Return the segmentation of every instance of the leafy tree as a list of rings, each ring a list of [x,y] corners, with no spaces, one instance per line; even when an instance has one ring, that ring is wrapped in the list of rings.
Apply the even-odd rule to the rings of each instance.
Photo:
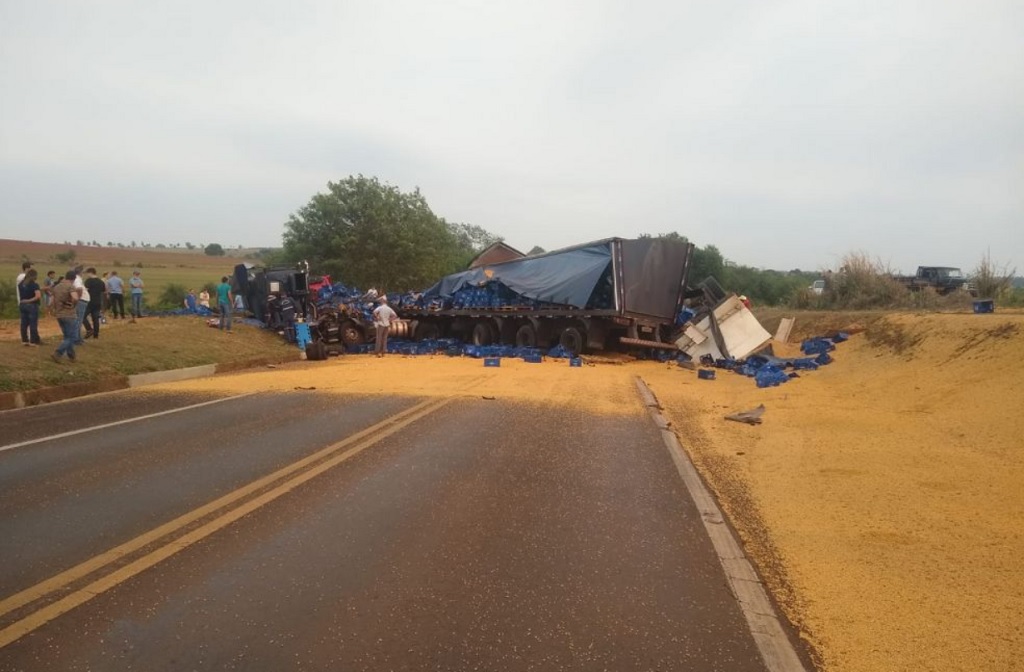
[[[224,256],[225,252],[223,248],[220,244],[216,243],[211,243],[204,248],[204,253],[208,256]]]
[[[539,246],[535,246],[530,249],[526,256],[536,255],[545,253],[547,251],[543,247]]]
[[[327,184],[327,192],[314,195],[309,203],[290,216],[283,238],[285,258],[289,261],[308,260],[315,271],[327,273],[357,287],[394,291],[423,289],[447,274],[463,268],[476,252],[498,239],[479,227],[463,224],[451,224],[434,214],[418,188],[406,194],[394,186],[360,175]]]
[[[186,242],[185,245],[188,250],[192,250],[196,247],[190,242]]]
[[[65,252],[56,254],[55,257],[58,262],[64,264],[70,264],[74,262],[77,256],[76,250],[70,248]]]

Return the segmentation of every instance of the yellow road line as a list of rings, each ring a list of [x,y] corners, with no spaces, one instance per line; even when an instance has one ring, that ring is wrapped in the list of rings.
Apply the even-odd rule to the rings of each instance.
[[[439,402],[435,399],[424,401],[285,467],[221,497],[112,549],[83,562],[33,586],[0,601],[0,616],[40,599],[94,572],[215,512],[312,464],[341,449],[371,437],[357,452],[448,403],[451,398],[446,398]],[[0,639],[0,648],[13,640]],[[343,455],[356,454],[350,450]]]

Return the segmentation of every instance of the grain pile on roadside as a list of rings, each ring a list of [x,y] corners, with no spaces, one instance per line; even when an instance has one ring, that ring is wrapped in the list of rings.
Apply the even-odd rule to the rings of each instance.
[[[1024,652],[1024,489],[1023,433],[1024,315],[896,315],[880,321],[836,350],[837,363],[779,387],[759,390],[747,379],[729,373],[712,382],[659,367],[642,373],[678,426],[678,434],[719,496],[790,618],[803,626],[827,671],[1014,669]],[[767,405],[764,425],[751,426],[723,421],[724,414],[760,405]]]

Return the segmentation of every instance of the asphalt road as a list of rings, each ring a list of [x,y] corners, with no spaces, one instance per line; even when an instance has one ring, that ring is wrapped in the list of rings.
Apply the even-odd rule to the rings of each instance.
[[[479,399],[433,400],[342,397],[306,392],[226,399],[130,392],[0,414],[0,670],[765,670],[695,509],[653,424],[641,413],[612,416]],[[119,424],[109,424],[197,404],[204,405]]]

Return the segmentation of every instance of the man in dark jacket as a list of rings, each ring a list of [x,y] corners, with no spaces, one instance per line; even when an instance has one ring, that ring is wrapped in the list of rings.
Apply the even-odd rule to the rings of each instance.
[[[96,276],[96,269],[91,267],[86,270],[85,287],[89,295],[89,300],[85,317],[83,321],[86,331],[85,338],[99,338],[100,318],[102,310],[103,297],[106,291],[106,283],[100,278]]]

